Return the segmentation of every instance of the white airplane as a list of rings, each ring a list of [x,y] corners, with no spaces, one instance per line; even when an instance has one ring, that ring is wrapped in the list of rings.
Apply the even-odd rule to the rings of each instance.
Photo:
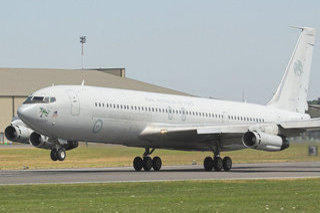
[[[15,121],[5,131],[6,136],[9,140],[18,141],[28,141],[37,148],[51,149],[51,160],[64,160],[66,156],[65,151],[77,147],[79,141],[120,144],[125,146],[146,148],[142,157],[138,156],[133,161],[134,170],[160,170],[163,161],[158,157],[149,157],[155,149],[165,149],[195,151],[213,151],[213,157],[205,157],[204,162],[204,170],[229,171],[233,165],[230,157],[220,158],[220,152],[249,148],[266,151],[280,151],[289,147],[288,137],[296,136],[307,130],[320,130],[320,119],[311,119],[309,115],[305,113],[307,109],[307,94],[313,49],[315,41],[315,29],[306,27],[299,27],[302,31],[279,87],[270,102],[266,105],[262,105],[202,98],[118,89],[96,87],[81,85],[65,85],[48,87],[37,91],[30,95],[18,110],[18,116],[23,121]]]

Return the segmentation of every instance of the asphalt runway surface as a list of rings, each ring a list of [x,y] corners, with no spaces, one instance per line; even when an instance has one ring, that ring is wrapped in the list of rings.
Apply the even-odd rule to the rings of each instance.
[[[300,162],[296,163],[270,163],[248,164],[234,164],[232,170],[228,172],[210,172],[204,171],[202,165],[184,166],[165,166],[158,172],[151,171],[149,172],[136,172],[130,167],[98,168],[66,169],[32,170],[4,170],[0,171],[0,185],[15,184],[61,184],[84,183],[98,183],[121,182],[142,182],[165,181],[192,180],[221,180],[244,179],[261,179],[296,178],[320,178],[320,162]]]

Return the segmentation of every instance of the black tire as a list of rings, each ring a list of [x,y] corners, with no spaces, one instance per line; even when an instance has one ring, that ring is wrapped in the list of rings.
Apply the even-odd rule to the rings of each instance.
[[[59,161],[63,161],[66,157],[66,153],[64,148],[62,148],[58,150],[57,153],[57,158]]]
[[[231,158],[227,156],[228,157],[224,157],[223,160],[223,167],[224,171],[229,171],[232,167],[232,162]]]
[[[143,169],[146,171],[150,171],[153,165],[152,164],[152,159],[149,157],[144,157],[143,160]]]
[[[215,171],[221,171],[223,167],[223,162],[221,158],[219,157],[215,157],[213,161],[214,166],[213,164],[213,166]]]
[[[154,170],[155,171],[159,171],[161,169],[162,163],[161,158],[157,156],[153,158],[152,161],[152,166]]]
[[[204,169],[207,171],[212,171],[214,164],[213,166],[213,161],[212,157],[206,157],[204,160],[203,166],[204,164]]]
[[[133,166],[136,171],[141,171],[141,170],[143,167],[143,161],[141,157],[135,157],[133,161]]]
[[[57,161],[58,160],[57,155],[57,151],[54,149],[52,149],[50,155],[50,156],[52,160],[53,161]]]

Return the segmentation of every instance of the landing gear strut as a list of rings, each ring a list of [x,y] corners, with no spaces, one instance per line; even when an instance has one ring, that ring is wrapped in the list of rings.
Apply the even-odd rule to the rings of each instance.
[[[232,161],[230,157],[224,157],[223,160],[220,156],[220,149],[218,148],[214,149],[213,148],[214,158],[210,157],[206,157],[204,160],[204,168],[206,171],[210,171],[213,169],[216,171],[221,171],[222,169],[225,171],[229,171],[232,167]]]
[[[51,150],[50,156],[53,161],[58,161],[56,160],[63,161],[66,157],[66,152],[64,148],[56,149],[55,148]]]
[[[139,156],[134,158],[133,162],[133,166],[136,171],[141,171],[143,167],[144,171],[149,171],[153,168],[154,171],[158,171],[161,169],[162,163],[161,158],[157,156],[152,159],[150,156],[153,153],[155,149],[154,147],[150,152],[150,150],[149,148],[145,148],[145,151],[143,155],[143,158],[139,157]]]

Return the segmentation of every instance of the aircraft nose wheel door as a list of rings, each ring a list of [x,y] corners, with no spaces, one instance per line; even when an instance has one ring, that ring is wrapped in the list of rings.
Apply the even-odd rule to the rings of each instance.
[[[71,115],[76,116],[80,114],[80,104],[78,95],[73,91],[69,90],[70,91],[67,91],[69,99],[71,103]]]

